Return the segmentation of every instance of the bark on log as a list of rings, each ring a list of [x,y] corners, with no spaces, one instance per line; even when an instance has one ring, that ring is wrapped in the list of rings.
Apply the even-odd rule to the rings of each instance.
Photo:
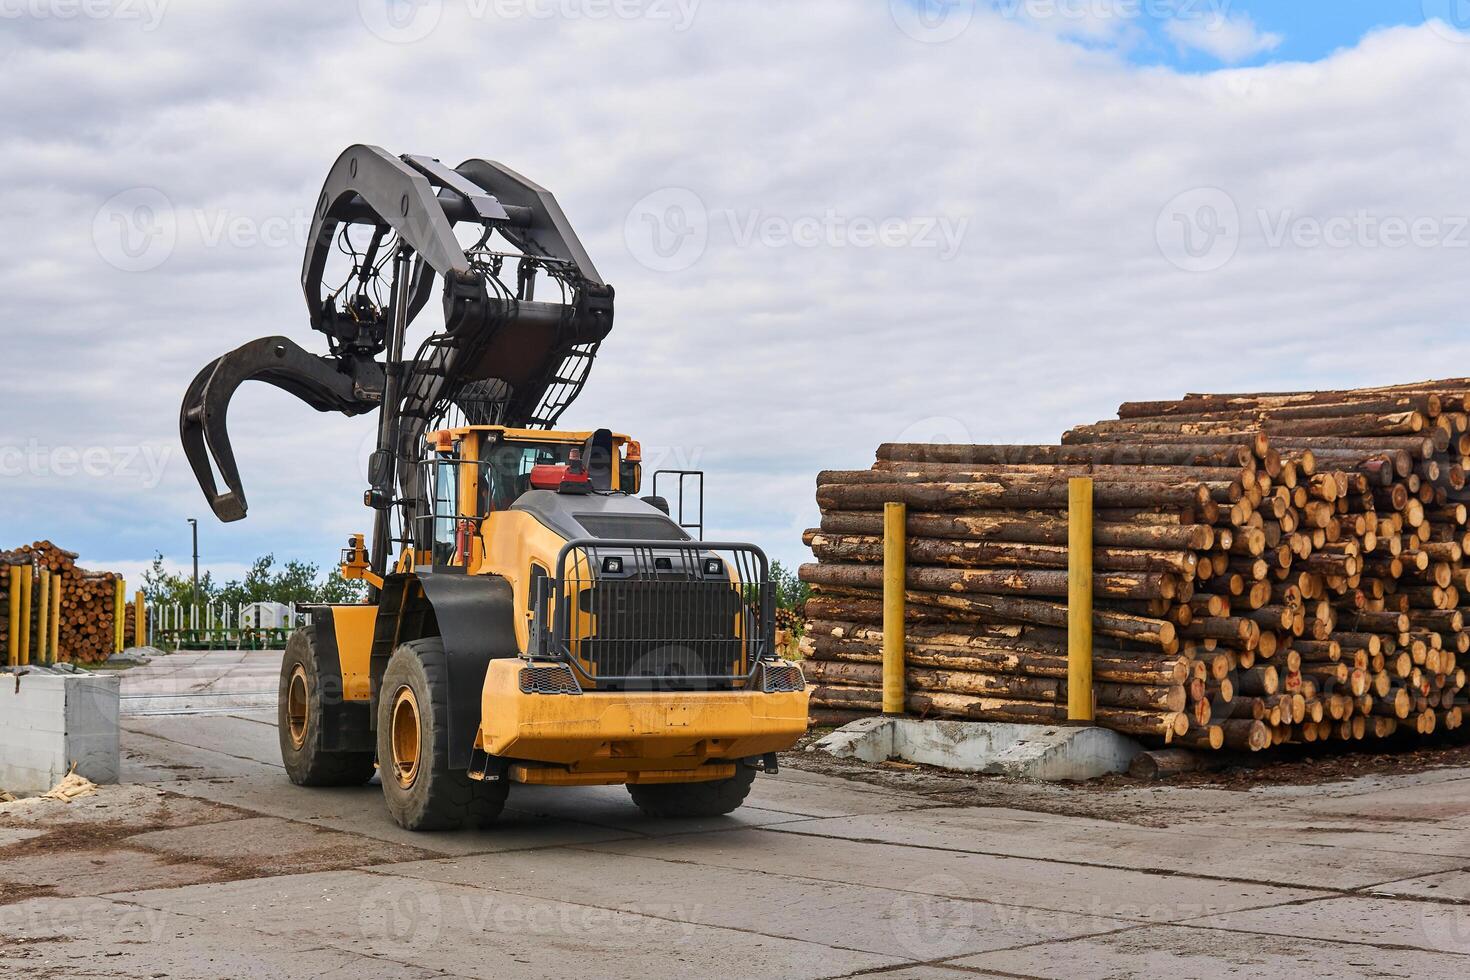
[[[1067,572],[1029,569],[988,570],[911,567],[907,569],[906,584],[909,589],[921,592],[1007,596],[1064,597],[1068,594]],[[1093,576],[1094,595],[1122,599],[1172,598],[1178,591],[1177,580],[1171,576],[1153,573],[1101,573]],[[801,565],[799,572],[801,580],[809,584],[874,589],[881,589],[883,584],[883,568],[858,564],[807,564]]]

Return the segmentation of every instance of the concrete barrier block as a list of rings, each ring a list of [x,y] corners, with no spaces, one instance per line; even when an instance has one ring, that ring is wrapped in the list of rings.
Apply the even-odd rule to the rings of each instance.
[[[810,746],[807,751],[824,751],[840,758],[852,758],[877,763],[893,758],[965,772],[974,772],[1045,781],[1086,780],[1109,773],[1125,771],[1142,746],[1126,736],[1100,728],[875,717],[861,719],[839,729]]]
[[[57,783],[75,763],[77,773],[97,783],[117,782],[120,769],[119,730],[119,705],[120,677],[113,675],[86,674],[0,673],[0,788],[19,793],[43,792]]]

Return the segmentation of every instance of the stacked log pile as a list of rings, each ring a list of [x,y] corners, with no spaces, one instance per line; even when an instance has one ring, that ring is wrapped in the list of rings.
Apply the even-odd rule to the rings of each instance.
[[[137,628],[137,603],[128,600],[125,607],[124,628],[124,647],[133,646],[138,635]],[[143,630],[145,642],[147,638],[148,618],[147,608],[145,603],[143,614]]]
[[[113,653],[116,592],[118,577],[115,573],[90,571],[77,565],[78,555],[60,548],[49,541],[37,541],[16,549],[13,553],[37,570],[49,569],[51,588],[60,588],[60,617],[57,660],[79,663],[93,663],[105,660]],[[38,583],[33,577],[33,604],[32,645],[35,650],[40,611]]]
[[[24,566],[33,564],[31,556],[20,551],[0,551],[0,663],[6,662],[5,638],[9,636],[10,620],[9,608],[10,590],[10,567],[15,566]]]
[[[1470,570],[1465,469],[1470,459],[1469,380],[1359,391],[1188,397],[1177,402],[1125,404],[1118,419],[1070,430],[1060,446],[883,445],[870,470],[826,472],[817,477],[822,524],[804,537],[819,561],[800,570],[814,589],[804,650],[817,709],[870,712],[880,708],[882,505],[892,500],[908,504],[908,708],[919,713],[1002,721],[1051,721],[1066,717],[1067,478],[1085,474],[1095,480],[1095,695],[1099,724],[1157,741],[1201,747],[1259,750],[1288,741],[1352,740],[1457,727],[1465,720],[1463,656],[1470,650]]]

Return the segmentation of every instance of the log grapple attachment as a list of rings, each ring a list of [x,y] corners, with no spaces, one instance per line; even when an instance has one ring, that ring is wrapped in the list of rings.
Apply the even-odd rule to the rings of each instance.
[[[357,415],[380,409],[379,431],[366,500],[380,511],[374,565],[386,554],[387,511],[397,505],[406,529],[423,506],[414,462],[428,426],[458,411],[466,423],[549,429],[583,389],[599,345],[612,328],[614,290],[603,282],[551,193],[499,163],[473,158],[454,168],[420,155],[395,156],[375,146],[354,145],[335,161],[316,203],[301,278],[310,326],[327,338],[327,354],[312,354],[284,336],[265,337],[246,344],[207,364],[189,387],[180,412],[181,437],[191,466],[216,516],[227,522],[245,517],[247,504],[226,421],[229,399],[244,381],[262,381],[292,393],[318,411]],[[426,331],[412,356],[405,357],[406,334],[431,297],[437,281],[442,281],[443,323]]]

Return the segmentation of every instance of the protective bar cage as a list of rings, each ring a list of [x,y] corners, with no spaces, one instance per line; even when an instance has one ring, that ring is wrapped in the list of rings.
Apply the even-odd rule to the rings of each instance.
[[[533,622],[529,656],[534,660],[565,662],[582,686],[605,690],[707,690],[751,687],[758,673],[777,661],[775,639],[775,595],[765,554],[753,545],[717,542],[583,538],[570,541],[559,552],[553,574],[537,576],[533,583]]]
[[[462,532],[477,536],[481,523],[490,514],[477,506],[470,509],[472,516],[463,516],[463,503],[459,498],[461,467],[471,467],[478,471],[477,484],[492,465],[487,461],[470,459],[451,453],[421,456],[417,462],[424,497],[422,511],[414,516],[412,530],[405,529],[399,543],[431,553],[433,566],[461,565],[469,559],[467,553],[460,553],[459,545]]]

